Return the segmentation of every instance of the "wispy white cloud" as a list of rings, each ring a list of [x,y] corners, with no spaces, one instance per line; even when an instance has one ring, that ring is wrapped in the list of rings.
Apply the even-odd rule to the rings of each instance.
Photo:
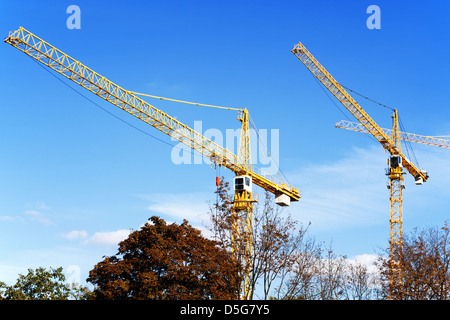
[[[71,231],[62,235],[62,237],[68,240],[74,241],[79,240],[83,240],[89,237],[87,231],[83,230],[74,230],[72,231]]]
[[[1,277],[0,281],[4,282],[8,285],[13,285],[15,282],[18,276],[18,274],[26,274],[27,269],[28,268],[14,265],[4,265],[0,264],[0,273]]]
[[[149,202],[147,209],[156,215],[161,215],[169,225],[174,222],[180,224],[185,219],[194,227],[200,230],[204,236],[210,238],[212,237],[212,233],[209,229],[210,224],[209,205],[206,199],[210,198],[211,194],[197,192],[179,193],[175,194],[169,193],[163,193],[144,195],[141,194],[136,196]]]
[[[77,242],[83,245],[96,246],[117,246],[120,242],[128,237],[132,230],[119,229],[119,230],[103,232],[96,232],[90,236],[88,232],[84,230],[73,230],[67,233],[61,234],[61,237],[68,240],[73,242]]]
[[[14,221],[15,219],[15,217],[11,216],[0,216],[0,221]]]
[[[373,274],[379,272],[379,268],[376,264],[377,260],[379,259],[379,255],[377,254],[360,254],[348,259],[347,259],[350,263],[355,264],[360,264],[366,267],[368,272]]]
[[[314,228],[325,230],[362,226],[369,226],[385,224],[389,216],[389,191],[386,187],[388,180],[385,174],[387,163],[388,154],[384,152],[380,146],[372,146],[366,149],[354,148],[342,159],[326,163],[322,161],[317,164],[302,168],[288,174],[290,181],[302,191],[302,197],[299,202],[291,207],[291,211],[297,219],[304,222],[311,221]],[[442,223],[439,219],[444,219],[448,212],[450,204],[450,167],[448,163],[450,159],[450,154],[449,150],[414,144],[415,152],[421,166],[428,170],[430,177],[429,181],[420,186],[416,186],[413,178],[409,173],[405,174],[406,188],[403,193],[404,202],[403,207],[409,219],[415,218],[414,223],[419,224],[428,223],[430,212],[437,223]]]
[[[386,161],[386,156],[380,148],[373,147],[368,149],[353,149],[349,156],[338,161],[324,164],[311,165],[289,174],[291,182],[302,190],[302,198],[291,210],[300,221],[310,221],[315,226],[321,228],[333,228],[366,224],[381,223],[384,216],[380,213],[389,208],[387,190],[385,186],[387,181],[384,172]]]
[[[152,194],[145,197],[152,203],[147,208],[149,210],[160,214],[167,215],[174,218],[177,222],[185,219],[194,224],[204,223],[210,220],[208,214],[209,208],[207,202],[204,200],[209,197],[203,193],[187,193],[175,194],[165,193],[163,194]]]
[[[127,238],[131,232],[131,230],[128,230],[123,229],[114,231],[106,232],[97,232],[95,233],[85,241],[82,243],[87,245],[106,246],[117,246],[119,243]]]
[[[46,215],[40,211],[34,210],[26,210],[23,214],[29,217],[31,221],[34,221],[46,226],[54,225],[55,224],[53,221],[46,217]]]
[[[47,210],[52,208],[45,203],[47,202],[41,201],[36,201],[34,202],[27,202],[25,205],[26,208],[31,209],[36,209],[36,208],[40,210]]]
[[[35,210],[26,210],[24,213],[25,215],[37,217],[35,216],[40,216],[43,215],[39,212]]]

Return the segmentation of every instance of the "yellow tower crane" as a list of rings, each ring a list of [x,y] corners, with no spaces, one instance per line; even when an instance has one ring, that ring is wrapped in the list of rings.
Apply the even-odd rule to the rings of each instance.
[[[397,161],[391,157],[388,162],[389,170],[387,174],[389,178],[389,183],[387,186],[391,194],[391,217],[390,240],[390,245],[391,259],[400,259],[395,254],[401,254],[402,246],[402,225],[403,221],[402,212],[402,189],[405,188],[402,176],[403,172],[400,172],[400,166],[397,166],[397,170],[393,169],[392,161]],[[400,147],[400,140],[406,141],[438,147],[450,149],[450,140],[443,139],[435,136],[426,136],[399,131],[397,110],[394,110],[393,119],[393,130],[382,128],[385,133],[392,136]],[[369,133],[361,124],[345,120],[341,120],[334,125],[338,128],[364,133]],[[393,287],[391,293],[391,298],[401,298],[401,292],[395,292]],[[396,188],[396,184],[392,182],[400,178],[400,189]],[[391,273],[396,272],[401,276],[401,268],[398,270],[392,270]],[[422,184],[420,179],[416,180],[416,184]],[[390,281],[395,281],[395,278],[391,277]],[[397,267],[397,264],[393,264],[393,268]],[[395,287],[395,283],[391,284]],[[397,293],[397,296],[392,296]]]
[[[233,206],[234,222],[232,233],[232,249],[233,255],[241,264],[241,275],[243,280],[240,286],[240,294],[242,299],[248,299],[250,292],[250,279],[252,267],[250,258],[252,243],[252,215],[254,199],[252,195],[252,183],[274,194],[276,204],[283,206],[289,206],[291,201],[297,201],[301,198],[299,190],[289,185],[280,177],[275,177],[265,173],[250,163],[249,115],[247,109],[225,108],[238,111],[238,120],[242,123],[241,135],[238,156],[195,131],[184,124],[138,97],[137,93],[126,90],[120,87],[25,29],[21,26],[18,30],[12,31],[4,41],[84,88],[150,125],[207,157],[216,164],[228,168],[236,174],[234,180],[235,198]]]
[[[417,185],[420,185],[427,181],[428,175],[426,171],[420,170],[402,153],[400,144],[401,134],[399,130],[398,115],[396,109],[394,112],[393,130],[390,132],[385,132],[363,109],[350,95],[326,70],[305,47],[300,41],[291,51],[309,70],[340,102],[359,122],[362,128],[376,138],[381,144],[384,149],[390,153],[389,164],[390,214],[390,247],[389,270],[389,299],[402,299],[402,290],[403,286],[402,279],[401,256],[402,258],[402,227],[403,215],[402,208],[403,202],[402,191],[404,187],[403,168],[405,168],[414,178]]]

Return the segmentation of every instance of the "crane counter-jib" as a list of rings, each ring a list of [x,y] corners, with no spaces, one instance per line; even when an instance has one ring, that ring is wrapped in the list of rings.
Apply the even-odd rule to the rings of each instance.
[[[18,30],[10,32],[9,36],[4,41],[15,47],[41,63],[68,78],[84,88],[168,135],[181,142],[209,158],[219,157],[220,163],[237,174],[247,174],[251,176],[255,184],[277,195],[281,194],[287,196],[293,201],[299,200],[300,194],[298,190],[288,185],[283,181],[277,182],[273,176],[250,171],[241,164],[237,156],[233,153],[195,131],[186,125],[150,104],[129,91],[122,88],[107,79],[20,26]]]
[[[406,141],[422,144],[440,147],[445,148],[450,148],[450,140],[444,139],[434,136],[427,136],[411,133],[404,132],[400,132],[400,139]],[[346,120],[342,120],[334,125],[338,128],[365,133],[369,133],[361,124],[353,122]],[[392,136],[392,130],[390,129],[382,128],[385,133]]]

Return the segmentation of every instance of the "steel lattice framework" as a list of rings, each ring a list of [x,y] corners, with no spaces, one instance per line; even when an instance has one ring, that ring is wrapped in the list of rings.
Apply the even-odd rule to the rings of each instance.
[[[404,182],[403,173],[400,167],[396,168],[391,167],[388,174],[389,178],[390,199],[391,203],[390,214],[391,225],[390,236],[390,272],[389,276],[391,284],[391,293],[392,297],[402,297],[402,279],[403,279],[401,266],[402,238],[403,237],[402,230],[403,213],[402,208],[403,202],[402,197],[402,193],[405,186]],[[426,136],[410,133],[403,132],[399,131],[398,118],[397,112],[395,110],[393,120],[393,129],[382,129],[386,134],[391,135],[400,149],[400,140],[444,148],[450,148],[450,140],[443,139],[433,136]],[[338,128],[364,133],[369,132],[360,124],[346,120],[342,120],[334,125]]]
[[[280,177],[267,174],[250,163],[249,117],[247,109],[228,109],[239,110],[238,118],[242,123],[241,137],[238,156],[195,131],[171,116],[138,97],[134,92],[126,90],[120,87],[25,29],[21,26],[18,30],[12,31],[4,41],[84,88],[175,139],[206,156],[218,165],[226,167],[238,175],[248,175],[254,184],[278,196],[282,195],[288,197],[289,201],[298,201],[301,197],[299,190],[289,185]],[[233,210],[235,217],[232,233],[233,244],[232,249],[234,256],[238,258],[243,268],[241,274],[244,280],[241,286],[241,298],[245,299],[249,297],[251,264],[252,232],[252,214],[254,201],[251,192],[236,192]]]
[[[429,178],[415,166],[400,152],[390,136],[386,134],[352,97],[347,92],[326,70],[300,42],[291,50],[297,57],[310,71],[340,102],[360,123],[371,135],[373,135],[390,154],[397,154],[401,156],[402,160],[402,166],[406,168],[414,177],[421,177],[425,181]]]
[[[280,177],[275,177],[264,172],[256,167],[250,171],[241,163],[236,155],[190,128],[186,125],[133,94],[129,91],[122,88],[51,45],[25,29],[21,26],[18,30],[10,32],[9,36],[4,41],[8,43],[88,90],[168,135],[211,159],[215,159],[223,165],[237,174],[246,174],[251,176],[255,184],[275,194],[280,193],[288,195],[292,201],[298,201],[300,197],[299,191],[290,185]]]
[[[402,154],[400,145],[401,135],[399,130],[397,110],[394,111],[394,119],[393,130],[390,131],[391,135],[379,126],[348,93],[326,70],[299,41],[291,51],[308,69],[339,101],[359,122],[358,128],[372,135],[382,146],[386,150],[391,154],[388,175],[389,179],[390,199],[390,248],[389,271],[389,295],[390,299],[402,299],[402,266],[401,268],[402,254],[403,198],[402,191],[404,187],[403,166],[415,179],[417,185],[427,181],[429,175],[424,171],[420,170],[413,164]]]
[[[410,133],[402,132],[400,130],[399,134],[401,140],[406,141],[433,146],[445,148],[450,148],[450,140],[443,139],[435,136],[427,136]],[[369,133],[361,124],[353,122],[346,120],[342,120],[337,122],[335,126],[339,128],[350,130],[363,133]],[[381,128],[386,134],[390,135],[394,134],[392,129]]]

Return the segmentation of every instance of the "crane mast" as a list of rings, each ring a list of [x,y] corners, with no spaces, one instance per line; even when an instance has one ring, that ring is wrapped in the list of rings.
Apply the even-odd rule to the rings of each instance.
[[[233,210],[234,216],[232,223],[232,252],[237,258],[241,262],[243,279],[241,284],[242,288],[242,298],[247,300],[251,291],[252,246],[253,242],[253,204],[257,201],[253,198],[250,177],[245,175],[234,177],[235,196],[234,194]],[[238,120],[242,123],[240,139],[240,146],[238,152],[238,158],[240,162],[248,171],[252,171],[250,148],[250,139],[249,116],[248,111],[245,109],[238,114]]]
[[[390,201],[390,246],[389,269],[389,299],[402,299],[402,270],[401,265],[402,251],[403,199],[402,190],[404,189],[403,166],[415,179],[417,185],[427,181],[428,175],[426,171],[420,170],[413,164],[402,154],[400,141],[401,139],[398,122],[398,115],[396,109],[393,118],[393,127],[392,134],[388,135],[364,110],[315,58],[305,47],[302,43],[298,42],[291,51],[309,70],[341,103],[359,122],[364,129],[366,131],[376,138],[383,148],[390,153],[388,177],[389,177]]]
[[[403,279],[401,262],[402,264],[403,234],[403,190],[405,187],[403,175],[404,173],[401,164],[401,158],[400,154],[401,150],[400,135],[397,110],[394,110],[393,121],[392,140],[395,145],[398,152],[397,154],[391,154],[389,161],[389,167],[388,171],[390,196],[390,237],[389,282],[389,293],[390,299],[402,299],[403,295]]]
[[[402,190],[404,187],[403,173],[399,170],[399,167],[393,166],[395,159],[390,159],[388,172],[389,180],[388,188],[390,189],[391,208],[391,221],[392,227],[390,233],[390,251],[392,264],[389,276],[391,281],[392,295],[397,296],[401,296],[402,274],[401,265],[397,264],[401,257],[402,241],[402,222],[403,218],[402,207]],[[384,132],[391,135],[394,141],[400,146],[400,140],[444,148],[450,148],[450,140],[443,139],[432,136],[426,136],[410,133],[403,132],[399,131],[398,118],[397,110],[394,110],[393,119],[393,129],[383,129]],[[345,120],[339,121],[335,127],[364,133],[368,133],[366,129],[359,124]],[[397,277],[398,281],[394,281]]]
[[[232,230],[232,248],[233,256],[241,263],[242,269],[241,274],[243,281],[240,288],[241,298],[245,299],[249,298],[251,265],[252,231],[252,216],[254,199],[252,195],[251,186],[254,184],[274,194],[276,203],[283,205],[289,205],[291,201],[297,201],[301,198],[299,190],[287,184],[283,179],[267,174],[250,163],[249,117],[247,109],[240,109],[238,118],[242,124],[242,128],[238,156],[195,131],[179,121],[140,98],[133,92],[124,89],[82,64],[22,27],[17,30],[12,31],[4,41],[84,88],[173,138],[183,143],[201,154],[206,156],[218,165],[226,167],[236,174],[235,180],[242,178],[244,182],[249,182],[249,187],[244,183],[242,189],[235,184],[235,200],[233,206],[234,222]]]

